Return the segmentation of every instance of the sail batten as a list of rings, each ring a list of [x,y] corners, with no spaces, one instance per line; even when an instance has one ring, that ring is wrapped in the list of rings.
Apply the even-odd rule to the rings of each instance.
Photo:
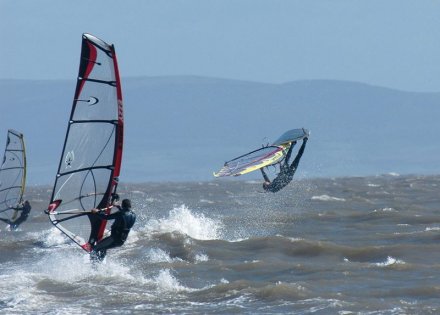
[[[108,208],[112,201],[111,197],[116,191],[122,156],[123,138],[122,134],[123,126],[123,109],[122,96],[114,46],[110,45],[90,34],[83,34],[80,63],[77,83],[63,149],[48,210],[49,217],[52,223],[76,243],[88,252],[97,241],[102,238],[105,230],[106,222],[95,215],[90,215],[90,210],[94,208]],[[71,213],[75,208],[75,214]]]

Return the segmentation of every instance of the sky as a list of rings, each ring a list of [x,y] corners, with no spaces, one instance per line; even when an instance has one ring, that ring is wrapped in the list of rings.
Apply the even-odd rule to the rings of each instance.
[[[416,0],[184,0],[74,0],[0,0],[0,79],[76,79],[78,68],[82,33],[87,32],[115,45],[122,77],[180,75],[193,75],[273,83],[280,83],[297,80],[330,79],[354,81],[409,91],[440,91],[440,40],[437,35],[440,28],[440,1]]]

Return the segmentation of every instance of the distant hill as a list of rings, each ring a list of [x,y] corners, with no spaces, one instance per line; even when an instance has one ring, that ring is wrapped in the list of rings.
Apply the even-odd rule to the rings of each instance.
[[[121,181],[130,182],[211,180],[213,171],[221,167],[223,162],[274,140],[286,130],[301,127],[311,129],[311,137],[298,172],[298,177],[354,176],[390,173],[440,173],[438,137],[440,133],[440,93],[418,93],[401,91],[352,82],[324,80],[298,81],[281,84],[273,84],[188,76],[122,78],[125,112],[126,132]],[[24,132],[28,144],[29,184],[52,184],[60,157],[76,81],[44,81],[0,80],[1,109],[0,122],[0,149],[4,147],[7,128],[11,128]],[[240,179],[259,179],[259,174],[252,174]]]

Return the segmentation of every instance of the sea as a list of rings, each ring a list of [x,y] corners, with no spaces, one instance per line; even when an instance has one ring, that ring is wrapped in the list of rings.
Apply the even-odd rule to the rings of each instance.
[[[199,182],[121,183],[118,188],[121,198],[131,198],[138,219],[123,247],[109,250],[106,258],[101,264],[92,264],[87,254],[52,225],[43,210],[47,208],[51,191],[51,186],[32,186],[27,188],[26,195],[33,207],[29,219],[15,231],[10,231],[5,224],[0,225],[0,314],[342,314],[440,314],[440,175],[410,175],[386,174],[381,176],[297,179],[279,193],[263,193],[260,181],[232,180],[218,180]]]

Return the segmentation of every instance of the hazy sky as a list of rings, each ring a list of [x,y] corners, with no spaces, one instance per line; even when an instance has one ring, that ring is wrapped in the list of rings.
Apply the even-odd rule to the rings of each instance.
[[[82,33],[88,32],[115,44],[122,76],[196,75],[277,83],[305,79],[332,79],[349,80],[413,91],[440,91],[440,1],[416,0],[173,0],[164,0],[0,0],[0,78],[39,79],[74,79],[78,69]]]

